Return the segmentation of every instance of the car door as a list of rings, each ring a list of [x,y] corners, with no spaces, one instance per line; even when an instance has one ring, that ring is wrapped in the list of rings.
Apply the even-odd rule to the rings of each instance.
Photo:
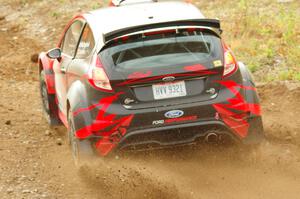
[[[60,47],[62,51],[62,57],[60,60],[56,60],[53,65],[54,75],[55,73],[55,84],[56,94],[58,102],[58,106],[61,112],[65,115],[66,115],[66,100],[67,84],[66,73],[68,68],[70,64],[74,58],[80,36],[85,22],[80,19],[78,19],[73,22],[66,31],[62,41]]]

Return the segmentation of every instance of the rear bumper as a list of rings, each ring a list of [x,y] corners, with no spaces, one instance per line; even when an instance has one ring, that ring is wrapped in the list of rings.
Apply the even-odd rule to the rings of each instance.
[[[159,127],[133,131],[128,133],[121,139],[116,148],[117,150],[130,149],[139,149],[143,150],[149,148],[162,148],[172,146],[194,144],[202,143],[209,132],[216,132],[220,136],[228,138],[232,141],[243,144],[256,144],[262,141],[264,138],[263,128],[260,115],[257,117],[253,117],[248,119],[251,128],[248,133],[248,136],[243,139],[235,134],[223,121],[214,120],[208,121],[199,121],[191,123],[187,123],[169,126]]]
[[[115,139],[110,142],[103,142],[101,147],[95,147],[95,150],[102,156],[104,156],[116,152],[124,150],[129,150],[140,151],[149,150],[188,145],[203,144],[207,135],[212,132],[216,133],[220,139],[220,142],[226,141],[230,141],[230,143],[234,143],[248,145],[252,145],[260,143],[264,139],[264,135],[262,121],[260,116],[247,118],[250,126],[247,137],[242,138],[237,136],[235,132],[222,121],[213,120],[211,121],[199,121],[191,123],[186,123],[174,125],[130,131],[120,139]],[[90,138],[90,140],[93,146],[97,146],[97,144],[102,138],[94,136]],[[110,149],[107,153],[103,154],[105,146]]]

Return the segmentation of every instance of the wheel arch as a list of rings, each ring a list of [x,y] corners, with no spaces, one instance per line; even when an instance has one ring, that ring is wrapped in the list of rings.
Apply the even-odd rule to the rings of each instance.
[[[54,72],[52,66],[53,68],[53,60],[51,60],[47,57],[45,52],[41,52],[38,59],[39,74],[42,72],[40,71],[44,71],[45,78],[45,82],[47,86],[48,93],[51,94],[55,94],[55,85]]]
[[[245,83],[249,83],[253,86],[255,86],[254,80],[252,75],[248,68],[247,67],[243,62],[238,62],[238,65],[242,75],[243,81]],[[249,84],[248,86],[250,86]]]
[[[67,95],[67,110],[67,115],[69,112],[69,110],[74,113],[80,109],[83,109],[89,107],[89,102],[88,89],[84,83],[80,80],[75,80],[71,85],[68,90]],[[92,121],[92,117],[90,111],[84,111],[83,113],[77,114],[74,118],[74,125],[75,131],[76,131],[85,126],[89,125]]]
[[[251,73],[245,64],[241,62],[238,63],[238,64],[242,77],[243,81],[243,85],[247,87],[251,87],[255,88],[255,83],[253,77]],[[245,89],[244,94],[245,97],[247,102],[254,104],[259,104],[260,102],[256,89],[253,90]]]
[[[43,69],[43,65],[41,59],[38,59],[39,73],[40,74]]]

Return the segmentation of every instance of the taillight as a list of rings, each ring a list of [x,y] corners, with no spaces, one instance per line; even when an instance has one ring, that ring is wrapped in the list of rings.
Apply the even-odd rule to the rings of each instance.
[[[110,0],[109,5],[110,6],[112,7],[115,6],[114,2],[111,0]]]
[[[110,83],[109,79],[106,74],[102,64],[98,56],[97,56],[95,60],[95,63],[91,70],[91,71],[89,75],[89,81],[93,87],[94,87],[98,89],[104,91],[111,92],[113,91]]]
[[[238,66],[237,65],[236,59],[235,58],[231,50],[224,44],[224,70],[223,75],[224,77],[228,76],[232,74],[236,71]]]

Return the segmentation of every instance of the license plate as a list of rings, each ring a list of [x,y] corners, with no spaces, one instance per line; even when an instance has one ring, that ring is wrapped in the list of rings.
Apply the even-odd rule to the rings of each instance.
[[[158,84],[152,85],[152,87],[154,98],[155,99],[157,100],[162,99],[172,98],[185,96],[187,95],[186,91],[185,82],[183,81],[179,81],[177,82],[168,83]]]

